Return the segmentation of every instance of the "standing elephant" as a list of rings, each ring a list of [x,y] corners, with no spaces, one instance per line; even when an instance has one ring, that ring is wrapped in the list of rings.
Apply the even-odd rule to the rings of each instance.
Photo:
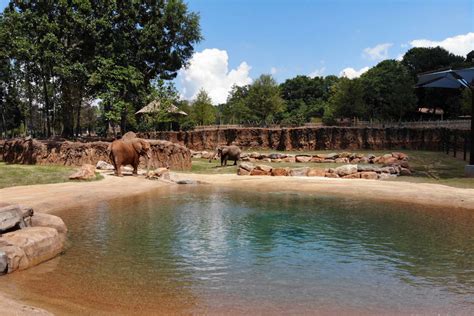
[[[238,160],[240,160],[241,149],[237,146],[233,145],[228,146],[221,146],[217,148],[216,152],[209,160],[210,163],[216,155],[220,158],[221,162],[221,166],[227,166],[227,160],[232,160],[234,161],[234,165],[236,165]]]
[[[146,158],[147,170],[149,167],[151,156],[151,147],[148,141],[140,138],[132,138],[130,139],[122,139],[114,140],[110,146],[110,151],[109,156],[115,168],[115,174],[118,176],[122,176],[121,169],[121,165],[132,165],[133,169],[133,174],[137,175],[138,168],[140,156],[144,156]]]

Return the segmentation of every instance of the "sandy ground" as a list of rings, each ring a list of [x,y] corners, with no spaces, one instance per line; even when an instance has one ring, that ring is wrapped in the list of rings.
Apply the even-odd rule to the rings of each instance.
[[[287,177],[220,175],[190,174],[181,173],[174,175],[180,179],[191,179],[218,186],[242,190],[261,191],[277,191],[330,194],[347,197],[362,198],[407,203],[413,203],[427,206],[446,207],[454,210],[460,208],[474,210],[474,189],[460,189],[442,185],[355,179],[338,179],[314,177]],[[68,207],[74,207],[113,199],[119,197],[138,195],[168,185],[177,185],[161,181],[154,181],[146,180],[141,176],[137,177],[127,176],[120,178],[106,174],[104,180],[89,182],[73,182],[43,185],[23,186],[0,189],[0,203],[21,204],[33,207],[35,211],[52,213]],[[46,311],[25,305],[0,293],[0,310],[2,315],[48,315]]]

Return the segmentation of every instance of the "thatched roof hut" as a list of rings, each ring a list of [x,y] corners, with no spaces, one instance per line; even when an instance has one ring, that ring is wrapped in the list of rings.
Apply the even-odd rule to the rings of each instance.
[[[144,107],[135,113],[136,114],[152,114],[158,112],[162,110],[162,106],[160,100],[154,100]],[[186,116],[188,115],[186,112],[182,111],[176,106],[172,104],[171,104],[167,110],[168,113],[173,114]]]

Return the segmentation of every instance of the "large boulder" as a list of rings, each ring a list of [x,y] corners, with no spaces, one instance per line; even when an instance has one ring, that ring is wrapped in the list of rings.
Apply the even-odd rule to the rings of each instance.
[[[286,167],[287,168],[273,168],[271,171],[271,175],[274,176],[288,176],[290,173],[290,168]]]
[[[326,171],[326,169],[318,168],[311,168],[308,172],[307,176],[312,177],[325,177]]]
[[[0,233],[6,232],[14,229],[18,229],[22,228],[27,227],[33,214],[33,210],[31,208],[23,207],[16,205],[8,205],[6,206],[0,207]]]
[[[356,173],[358,170],[358,166],[353,164],[349,164],[347,165],[341,166],[334,169],[334,172],[338,174],[338,175],[342,177],[352,174]]]
[[[306,163],[311,161],[312,157],[313,156],[305,155],[298,155],[295,157],[295,161],[301,163]]]
[[[88,164],[84,164],[79,170],[73,174],[69,176],[69,179],[74,180],[90,180],[95,178],[96,177],[95,172],[95,166]]]
[[[102,160],[99,160],[96,165],[96,169],[103,170],[113,170],[115,169],[113,165],[106,162]]]
[[[256,167],[253,164],[244,162],[242,163],[240,163],[239,168],[249,171],[249,172],[253,170]]]
[[[5,252],[1,251],[0,252],[0,275],[6,274],[8,271],[8,258]]]
[[[67,235],[68,230],[67,227],[64,222],[60,217],[54,215],[41,213],[37,213],[32,217],[31,222],[31,226],[34,227],[45,227],[54,228],[59,234],[59,235],[63,242],[65,242]]]
[[[28,227],[23,229],[4,234],[0,237],[0,252],[4,252],[8,258],[8,273],[12,272],[18,269],[21,270],[33,266],[50,259],[56,256],[62,252],[64,247],[64,240],[55,228],[47,227]]]
[[[291,169],[290,174],[290,176],[307,176],[310,168],[308,167],[305,167],[301,168],[297,168]]]
[[[255,168],[255,169],[264,171],[266,173],[270,174],[272,170],[272,167],[267,165],[264,165],[260,164],[262,165],[257,165]]]
[[[378,178],[378,174],[375,172],[370,171],[366,171],[364,172],[360,172],[360,178],[365,179],[376,180]]]

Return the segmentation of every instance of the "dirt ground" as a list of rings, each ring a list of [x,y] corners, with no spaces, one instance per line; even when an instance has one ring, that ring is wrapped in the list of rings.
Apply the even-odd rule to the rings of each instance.
[[[428,207],[433,206],[450,208],[454,211],[458,208],[474,210],[474,189],[462,189],[436,184],[354,179],[338,179],[314,177],[301,177],[239,176],[231,174],[196,174],[181,173],[173,175],[180,179],[191,179],[212,185],[240,190],[312,193],[330,194],[348,197],[406,203],[413,203]],[[127,176],[120,178],[104,173],[104,180],[89,182],[73,182],[13,187],[0,189],[0,203],[23,204],[33,207],[35,211],[53,213],[68,207],[72,207],[109,200],[119,197],[138,195],[162,187],[176,184],[163,181],[155,181],[147,180],[142,176],[137,177]],[[49,315],[46,311],[25,305],[0,293],[0,309],[4,315]]]

